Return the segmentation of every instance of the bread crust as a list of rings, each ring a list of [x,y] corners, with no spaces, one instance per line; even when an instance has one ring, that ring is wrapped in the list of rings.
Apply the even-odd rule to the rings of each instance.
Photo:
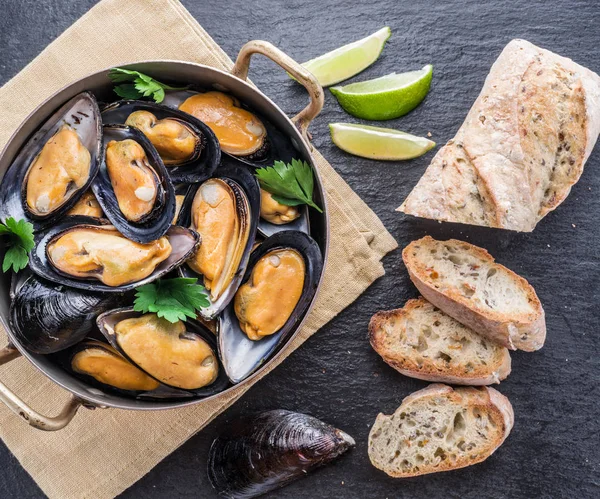
[[[512,350],[536,351],[544,345],[546,335],[545,314],[540,301],[532,286],[523,278],[500,264],[495,264],[501,267],[510,274],[517,286],[524,290],[534,309],[534,313],[508,315],[500,312],[484,309],[454,289],[442,290],[436,289],[426,271],[425,265],[413,257],[413,248],[417,245],[436,245],[437,241],[428,236],[412,242],[403,250],[402,256],[412,281],[425,299],[458,321],[466,325],[478,333]],[[445,242],[468,247],[469,251],[480,259],[494,264],[494,258],[486,250],[462,241],[453,239]]]
[[[394,415],[408,410],[411,404],[425,398],[447,397],[455,403],[462,405],[466,408],[471,407],[476,407],[487,412],[489,416],[501,430],[497,438],[489,444],[488,451],[473,458],[462,455],[452,463],[448,461],[434,468],[423,468],[416,472],[396,472],[390,469],[386,469],[374,460],[370,451],[374,434],[384,421],[392,417],[379,413],[369,435],[369,455],[372,465],[395,478],[407,478],[431,473],[448,471],[465,467],[484,461],[496,451],[507,438],[514,425],[514,412],[512,406],[507,398],[496,390],[489,387],[459,387],[454,389],[444,384],[435,383],[404,398]]]
[[[415,308],[423,306],[427,301],[423,298],[408,300],[403,308],[394,310],[377,312],[371,319],[369,325],[369,339],[373,348],[382,358],[385,362],[403,375],[427,381],[464,385],[473,385],[478,386],[499,383],[511,373],[511,358],[507,349],[503,348],[495,363],[491,365],[475,367],[469,374],[465,374],[464,367],[447,365],[444,371],[440,371],[433,361],[422,358],[420,367],[415,358],[405,357],[399,358],[393,355],[387,350],[384,342],[385,338],[384,325],[391,319],[399,320],[410,315]]]
[[[600,132],[600,76],[567,58],[538,47],[524,40],[512,40],[504,49],[491,68],[481,91],[455,137],[439,150],[425,174],[398,210],[416,216],[446,221],[488,226],[521,231],[532,231],[537,223],[565,199],[581,174]],[[556,137],[570,136],[573,153],[563,157],[564,147]],[[547,95],[554,85],[565,83],[564,78],[569,78],[567,94],[556,90],[556,96]],[[522,121],[533,108],[546,119]],[[546,148],[529,148],[526,142],[534,135]],[[448,163],[457,147],[461,149],[461,164]],[[543,149],[553,158],[552,163],[538,154]],[[536,128],[543,125],[544,133],[538,138]],[[485,216],[473,217],[472,212],[484,211]],[[530,91],[536,83],[540,84],[539,91]],[[561,168],[565,169],[564,175],[555,175]],[[558,108],[565,118],[558,120]],[[479,186],[473,192],[473,183]]]

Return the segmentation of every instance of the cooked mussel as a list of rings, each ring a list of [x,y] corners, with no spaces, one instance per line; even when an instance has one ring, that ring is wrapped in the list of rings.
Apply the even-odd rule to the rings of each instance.
[[[141,314],[128,307],[107,312],[97,317],[97,324],[100,330],[113,347],[139,368],[166,386],[200,395],[209,395],[223,389],[228,384],[227,379],[222,371],[216,351],[216,343],[213,334],[197,322],[185,322],[179,321],[172,323],[152,313]]]
[[[137,243],[126,238],[110,225],[103,224],[100,220],[88,217],[76,216],[69,218],[62,223],[37,234],[35,247],[31,254],[30,267],[39,276],[60,284],[82,289],[111,292],[122,292],[153,281],[172,270],[186,260],[196,249],[199,243],[199,234],[182,227],[169,225],[167,233],[151,243]]]
[[[39,278],[28,271],[23,271],[14,277],[21,282],[15,285],[9,313],[11,331],[17,341],[29,351],[40,354],[49,354],[63,350],[79,342],[88,335],[95,326],[95,319],[97,315],[117,305],[120,295],[89,292],[69,288]]]
[[[70,363],[71,368],[75,373],[92,378],[100,384],[128,392],[147,392],[155,390],[159,387],[160,383],[130,362],[110,345],[93,339],[90,339],[79,344],[71,358]]]
[[[217,138],[208,126],[196,118],[178,110],[157,104],[143,101],[127,100],[117,102],[109,105],[102,110],[102,117],[105,123],[118,124],[124,124],[138,129],[147,137],[156,149],[167,168],[167,171],[173,183],[199,183],[211,177],[219,162],[221,154]]]
[[[79,215],[100,218],[104,215],[101,207],[92,191],[88,189],[67,213],[70,216]]]
[[[322,271],[322,256],[318,244],[305,233],[296,231],[281,231],[268,238],[251,253],[246,272],[233,301],[223,312],[218,322],[219,342],[219,352],[229,379],[235,383],[242,381],[267,360],[290,336],[302,319],[314,296]]]
[[[209,452],[207,468],[209,480],[220,496],[231,498],[253,498],[283,486],[296,479],[304,476],[315,468],[329,463],[344,453],[355,445],[354,439],[344,432],[311,416],[284,410],[273,410],[239,418],[227,426],[227,430],[213,441]]]
[[[261,188],[261,216],[258,225],[258,230],[263,236],[268,237],[282,230],[295,230],[310,234],[308,208],[306,205],[291,206],[284,205],[276,201],[270,193]]]
[[[104,212],[113,225],[126,237],[140,243],[147,243],[158,239],[165,234],[172,222],[175,212],[175,198],[174,187],[168,175],[165,167],[156,150],[145,136],[137,129],[121,125],[105,125],[103,129],[104,159],[97,177],[92,186],[95,195]]]
[[[213,131],[218,139],[222,150],[234,156],[241,156],[256,159],[264,157],[268,149],[267,131],[261,120],[254,114],[243,108],[235,97],[218,91],[201,92],[189,96],[178,106],[180,110],[193,116],[207,124]]]
[[[187,276],[202,275],[206,287],[210,292],[211,306],[201,312],[207,318],[212,318],[222,310],[232,298],[244,272],[254,240],[259,212],[259,188],[256,180],[246,167],[231,165],[231,167],[221,166],[217,171],[220,177],[209,179],[190,192],[184,209],[178,223],[189,227],[200,234],[203,243],[198,250],[187,262],[188,268],[181,268],[181,274]]]
[[[78,200],[92,183],[98,171],[102,136],[100,116],[96,101],[92,93],[84,92],[71,99],[52,115],[24,146],[9,168],[2,181],[0,188],[0,219],[5,219],[12,216],[16,219],[26,218],[32,221],[37,228],[48,224],[64,215]]]

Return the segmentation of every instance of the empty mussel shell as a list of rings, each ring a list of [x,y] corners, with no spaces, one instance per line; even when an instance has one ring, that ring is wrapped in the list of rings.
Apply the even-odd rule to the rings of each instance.
[[[11,330],[16,340],[29,351],[40,354],[48,354],[60,351],[70,347],[85,338],[95,326],[95,318],[101,313],[116,306],[121,299],[120,295],[89,292],[73,289],[41,279],[28,271],[22,271],[14,281],[15,283],[9,314]]]
[[[254,110],[247,107],[231,94],[212,90],[207,92],[191,90],[166,91],[163,105],[180,110],[195,117],[211,127],[219,141],[223,153],[255,167],[272,164],[276,160],[290,161],[294,157],[298,157],[298,148],[287,135],[283,134],[264,117]]]
[[[238,499],[256,497],[283,486],[294,480],[304,476],[315,468],[329,463],[344,453],[355,445],[354,439],[344,432],[318,419],[308,415],[284,410],[272,410],[252,415],[242,417],[229,424],[226,431],[214,440],[209,451],[207,469],[209,480],[220,496]]]
[[[142,132],[134,128],[123,125],[104,125],[103,130],[103,139],[102,162],[97,176],[92,186],[93,191],[106,216],[123,235],[136,242],[145,243],[156,240],[166,233],[174,217],[176,205],[174,187],[170,179],[165,166],[155,148]]]
[[[262,365],[289,337],[303,317],[313,298],[320,280],[323,266],[321,252],[317,243],[305,233],[296,231],[281,231],[266,239],[251,253],[247,269],[234,299],[225,309],[219,319],[218,326],[218,335],[219,353],[229,379],[234,383],[239,383]],[[245,286],[256,287],[260,284],[250,280],[262,278],[253,275],[253,271],[261,261],[273,259],[276,267],[281,260],[277,253],[285,250],[301,257],[304,265],[298,265],[297,261],[291,261],[292,269],[304,267],[303,281],[299,283],[291,282],[289,273],[283,273],[281,286],[301,286],[301,290],[293,290],[277,293],[277,284],[267,286],[265,296],[260,295],[260,303],[250,305],[260,316],[256,319],[245,317],[246,323],[243,331],[236,306],[237,296],[246,292]],[[256,331],[255,320],[262,321],[265,316],[284,323],[274,330]],[[245,295],[239,299],[247,310],[249,302]],[[286,300],[285,304],[278,301],[282,299]],[[280,318],[280,313],[286,314]]]
[[[200,242],[198,234],[184,227],[170,225],[166,234],[158,240],[143,244],[128,240],[113,227],[98,219],[82,216],[67,217],[64,221],[36,234],[36,244],[30,255],[30,268],[37,275],[56,283],[83,290],[117,293],[123,292],[154,281],[180,265],[193,254]]]
[[[90,92],[84,92],[72,98],[54,113],[23,147],[5,174],[0,187],[0,219],[4,220],[9,217],[17,219],[25,218],[32,222],[36,229],[48,225],[59,219],[72,207],[92,183],[98,172],[101,154],[102,134],[100,115],[95,97]]]
[[[168,173],[173,183],[195,183],[202,182],[212,176],[220,160],[221,152],[217,138],[211,129],[205,124],[193,116],[178,110],[150,102],[133,100],[126,100],[113,103],[102,109],[102,119],[105,124],[125,124],[140,129],[154,145],[167,168]]]
[[[178,220],[178,224],[199,232],[204,244],[187,264],[180,267],[178,272],[184,277],[193,277],[204,276],[204,284],[209,290],[210,306],[201,310],[202,317],[212,319],[225,308],[232,298],[243,277],[255,237],[259,214],[260,198],[258,183],[251,171],[244,165],[231,158],[224,156],[216,172],[218,176],[190,189]]]
[[[208,396],[218,393],[228,387],[229,383],[218,357],[215,337],[206,327],[195,321],[171,323],[151,313],[144,314],[129,308],[122,308],[106,312],[98,317],[96,321],[100,331],[114,348],[131,362],[156,380],[169,387],[199,396]]]

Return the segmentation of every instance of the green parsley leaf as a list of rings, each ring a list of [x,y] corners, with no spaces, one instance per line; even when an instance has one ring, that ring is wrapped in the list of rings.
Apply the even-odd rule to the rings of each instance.
[[[161,280],[135,288],[136,292],[134,304],[134,310],[144,313],[152,312],[172,323],[188,318],[196,318],[196,311],[209,306],[210,302],[204,286],[197,284],[197,278],[175,278]]]
[[[293,159],[289,165],[281,161],[275,161],[272,167],[261,168],[257,169],[255,174],[262,188],[271,193],[274,199],[279,203],[290,206],[295,206],[301,204],[307,204],[322,213],[322,209],[313,202],[312,198],[314,186],[314,178],[311,166],[304,161]]]
[[[5,274],[11,267],[16,273],[27,266],[29,259],[28,254],[34,247],[33,225],[23,219],[16,221],[12,216],[6,220],[4,224],[0,224],[0,235],[7,235],[9,238],[8,249],[4,257],[2,269]]]
[[[165,90],[181,90],[188,87],[174,87],[158,81],[151,77],[142,73],[136,71],[119,68],[112,68],[109,72],[108,77],[115,83],[122,83],[114,87],[115,93],[121,97],[127,99],[140,99],[144,97],[151,97],[155,102],[159,103],[163,101],[165,96]]]

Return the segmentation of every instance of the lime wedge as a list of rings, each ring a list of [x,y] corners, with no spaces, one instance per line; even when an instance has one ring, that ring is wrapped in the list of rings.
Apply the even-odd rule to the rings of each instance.
[[[370,120],[386,120],[400,117],[417,107],[428,93],[431,84],[433,65],[427,65],[420,70],[398,74],[394,73],[376,79],[333,87],[330,90],[345,111],[358,118]]]
[[[436,143],[424,137],[416,136],[393,129],[346,123],[334,123],[329,125],[331,136],[334,144],[344,151],[354,155],[372,159],[385,160],[404,160],[419,157],[434,147]]]
[[[317,78],[320,84],[324,87],[332,85],[347,79],[357,74],[365,69],[377,60],[386,42],[391,35],[391,28],[385,27],[380,30],[367,37],[334,50],[302,64],[307,69]]]

